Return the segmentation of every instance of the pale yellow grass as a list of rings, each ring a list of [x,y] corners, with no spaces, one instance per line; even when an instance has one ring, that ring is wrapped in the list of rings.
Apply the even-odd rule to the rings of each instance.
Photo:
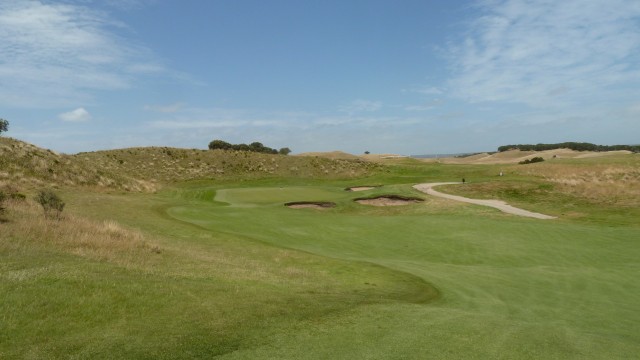
[[[355,155],[340,151],[332,151],[328,152],[311,152],[301,153],[294,156],[309,157],[320,157],[332,159],[348,159],[352,160],[354,159],[358,159],[359,157]]]
[[[442,158],[438,160],[439,162],[453,164],[516,164],[522,161],[530,159],[534,157],[541,157],[546,160],[550,160],[555,158],[562,159],[573,158],[577,159],[586,158],[593,158],[631,154],[629,151],[614,151],[604,152],[576,151],[569,149],[555,149],[553,150],[541,151],[537,152],[533,151],[527,151],[513,150],[491,154],[487,153],[477,154],[472,156],[460,158]],[[428,159],[432,161],[433,159]]]
[[[640,164],[628,163],[630,164],[593,164],[589,166],[575,166],[564,164],[539,164],[538,166],[517,168],[517,172],[524,175],[541,177],[550,182],[557,184],[561,191],[584,198],[596,203],[612,204],[624,206],[640,206]]]
[[[139,231],[126,228],[114,221],[94,221],[73,215],[63,213],[60,219],[45,217],[40,206],[33,201],[13,200],[6,203],[7,208],[0,226],[2,230],[0,237],[0,248],[17,250],[21,248],[38,247],[46,248],[51,247],[71,254],[96,260],[114,262],[124,265],[138,264],[160,252],[160,248],[148,239]]]

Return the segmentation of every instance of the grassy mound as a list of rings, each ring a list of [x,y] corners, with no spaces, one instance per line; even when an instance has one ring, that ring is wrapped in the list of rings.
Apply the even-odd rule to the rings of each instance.
[[[360,160],[310,158],[268,154],[240,151],[183,149],[163,147],[134,148],[83,153],[72,155],[58,154],[15,139],[1,137],[0,145],[0,181],[29,188],[48,186],[90,186],[131,191],[154,191],[164,185],[181,181],[202,180],[253,179],[271,177],[285,177],[327,179],[360,177],[370,175],[379,169],[379,165]]]

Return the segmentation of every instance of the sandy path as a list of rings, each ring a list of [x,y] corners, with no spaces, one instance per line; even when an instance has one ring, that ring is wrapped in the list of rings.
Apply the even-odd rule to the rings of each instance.
[[[474,204],[492,207],[497,209],[506,213],[522,216],[540,219],[555,219],[556,217],[528,211],[508,205],[506,202],[498,200],[488,200],[472,199],[460,196],[452,195],[439,192],[433,189],[434,186],[453,184],[462,184],[458,182],[444,182],[442,183],[427,183],[414,185],[413,187],[418,190],[427,194],[448,199]]]

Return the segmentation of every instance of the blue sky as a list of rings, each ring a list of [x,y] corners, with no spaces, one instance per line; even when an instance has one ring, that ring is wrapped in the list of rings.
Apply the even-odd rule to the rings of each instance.
[[[241,144],[258,141],[275,148],[287,146],[298,152],[341,150],[358,154],[363,152],[413,154],[491,151],[504,144],[575,141],[609,144],[640,144],[640,0],[619,0],[355,1],[141,0],[0,0],[0,117],[11,121],[7,135],[64,153],[136,146],[166,146],[205,148],[213,138]]]

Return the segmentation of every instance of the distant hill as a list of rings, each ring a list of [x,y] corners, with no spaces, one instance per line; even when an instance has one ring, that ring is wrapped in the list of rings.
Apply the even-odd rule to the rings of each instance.
[[[340,151],[332,151],[330,152],[309,152],[297,154],[294,156],[305,157],[318,157],[332,159],[345,159],[356,160],[361,158],[358,156],[344,152]]]
[[[270,177],[330,178],[346,178],[366,175],[374,171],[379,165],[357,159],[337,159],[300,157],[229,150],[205,150],[162,147],[145,147],[80,153],[73,155],[59,154],[12,138],[0,137],[0,185],[9,184],[26,188],[34,188],[46,186],[92,186],[130,191],[152,191],[165,184],[181,181],[207,179],[221,180],[236,179],[250,179]]]
[[[569,149],[553,149],[555,150],[537,151],[530,151],[512,150],[493,153],[482,153],[464,157],[459,157],[441,158],[437,160],[443,163],[458,164],[515,164],[536,157],[541,157],[547,160],[557,158],[571,158],[575,159],[612,156],[618,155],[631,154],[631,152],[626,150],[594,152],[595,151],[577,151]],[[434,159],[429,159],[425,158],[420,160],[427,162],[437,161]]]
[[[577,151],[593,151],[597,152],[608,151],[617,151],[624,150],[634,152],[640,152],[640,146],[634,145],[599,145],[583,142],[562,142],[564,143],[546,144],[528,144],[508,145],[500,146],[497,151],[502,152],[510,150],[533,151],[542,151],[560,149],[569,149]]]

